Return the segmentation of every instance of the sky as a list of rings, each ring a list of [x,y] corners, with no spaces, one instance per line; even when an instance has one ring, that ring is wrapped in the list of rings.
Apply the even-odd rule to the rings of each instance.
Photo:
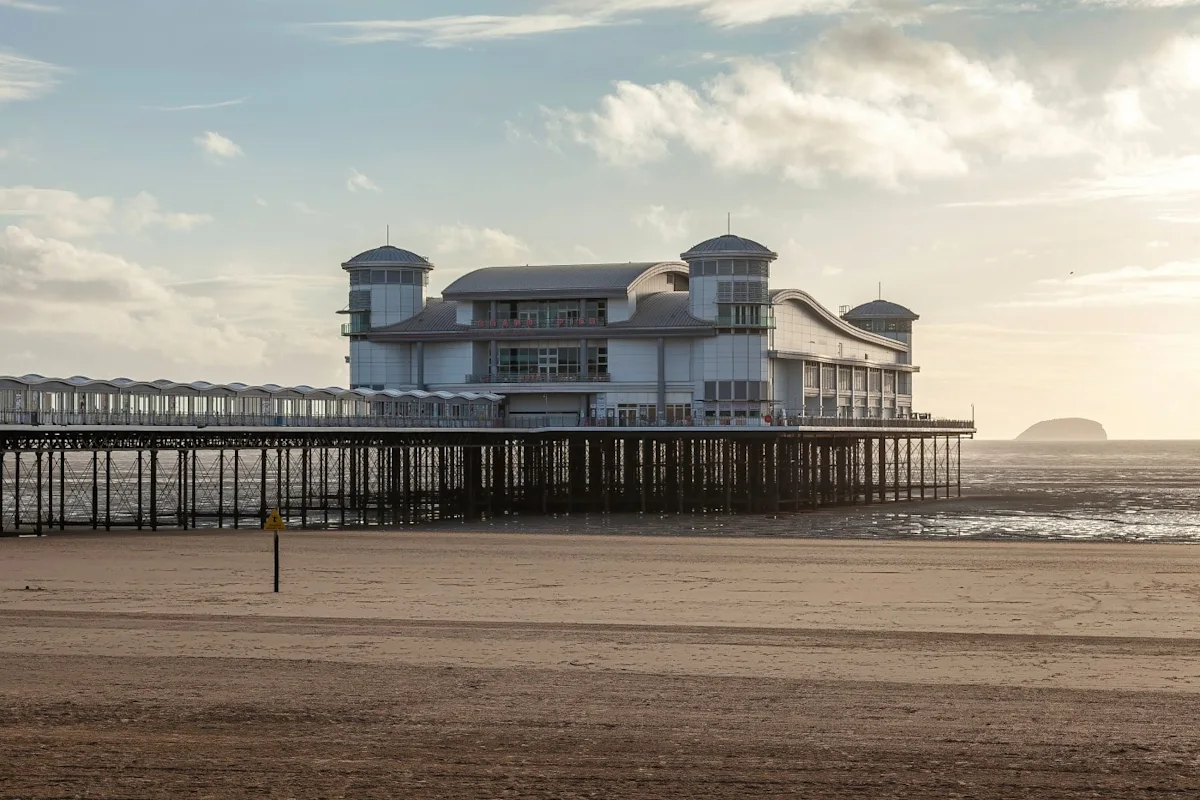
[[[1099,420],[1114,438],[1200,438],[1200,0],[54,0],[0,0],[0,373],[345,386],[347,344],[337,334],[348,285],[339,263],[385,240],[432,258],[431,295],[471,268],[499,264],[666,260],[731,227],[779,252],[771,285],[806,289],[833,310],[883,296],[921,314],[914,333],[916,410],[959,419],[975,414],[983,438],[1009,438],[1038,420],[1073,415]]]

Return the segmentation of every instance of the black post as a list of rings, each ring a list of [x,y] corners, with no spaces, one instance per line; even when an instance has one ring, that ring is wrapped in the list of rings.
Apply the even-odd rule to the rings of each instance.
[[[274,592],[278,594],[280,583],[280,567],[279,544],[279,536],[278,532],[275,532],[274,537]]]

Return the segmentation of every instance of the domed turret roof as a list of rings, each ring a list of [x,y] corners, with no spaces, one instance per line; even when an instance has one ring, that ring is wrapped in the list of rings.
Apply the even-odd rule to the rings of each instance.
[[[407,250],[388,245],[386,245],[359,254],[343,264],[343,268],[364,267],[415,267],[432,268],[432,264],[425,258]]]
[[[846,320],[893,319],[919,320],[919,316],[904,306],[888,301],[880,299],[858,306],[841,316]]]
[[[699,243],[680,256],[685,260],[717,255],[732,256],[736,255],[765,257],[769,260],[775,260],[779,255],[761,244],[752,240],[731,234],[727,234]]]

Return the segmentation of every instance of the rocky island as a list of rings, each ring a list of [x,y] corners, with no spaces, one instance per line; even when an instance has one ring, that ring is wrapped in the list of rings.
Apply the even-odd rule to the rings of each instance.
[[[1082,442],[1107,441],[1108,437],[1102,425],[1095,421],[1079,418],[1064,418],[1038,422],[1016,437],[1016,441],[1065,442]]]

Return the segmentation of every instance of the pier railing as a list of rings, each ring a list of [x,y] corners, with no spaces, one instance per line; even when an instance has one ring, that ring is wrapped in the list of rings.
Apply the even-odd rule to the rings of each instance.
[[[523,429],[548,428],[720,428],[814,428],[964,431],[974,431],[975,423],[971,421],[922,418],[869,419],[809,417],[776,417],[768,420],[756,417],[701,417],[672,420],[650,420],[643,418],[582,418],[577,414],[515,414],[502,418],[413,417],[380,415],[372,416],[312,416],[130,413],[2,411],[0,415],[0,426],[194,427],[299,428],[504,428]]]

